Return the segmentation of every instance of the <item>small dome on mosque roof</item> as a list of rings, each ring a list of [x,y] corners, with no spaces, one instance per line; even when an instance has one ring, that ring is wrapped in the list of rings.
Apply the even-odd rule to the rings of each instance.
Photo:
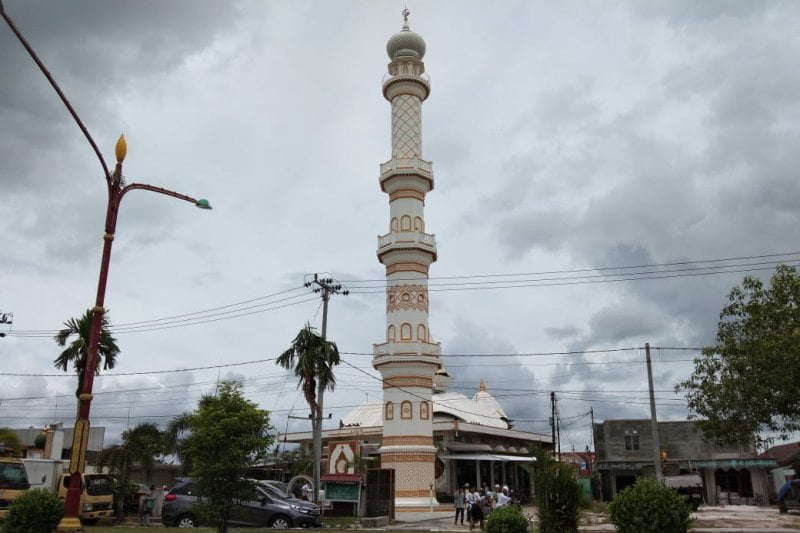
[[[418,34],[410,30],[408,23],[408,14],[410,13],[407,9],[403,11],[404,19],[403,27],[401,31],[391,36],[387,43],[387,53],[390,59],[395,59],[396,56],[405,55],[411,55],[423,59],[426,49],[426,45],[424,39]]]

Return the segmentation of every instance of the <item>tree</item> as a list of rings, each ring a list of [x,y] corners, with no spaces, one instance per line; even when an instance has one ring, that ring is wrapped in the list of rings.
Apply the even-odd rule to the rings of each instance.
[[[71,318],[64,324],[65,328],[59,331],[53,338],[59,346],[63,348],[71,337],[76,336],[69,345],[54,361],[54,367],[67,371],[71,363],[78,376],[78,385],[76,391],[76,396],[80,395],[83,385],[83,372],[87,363],[93,313],[90,308],[80,319]],[[96,365],[94,369],[95,375],[99,375],[101,359],[103,370],[114,369],[117,356],[120,352],[120,348],[116,345],[116,340],[109,331],[108,313],[104,313],[102,317]]]
[[[318,504],[319,472],[318,466],[321,460],[321,435],[323,414],[317,401],[317,394],[328,390],[333,391],[335,387],[335,377],[332,368],[340,363],[340,355],[336,344],[325,339],[314,331],[309,323],[300,331],[293,341],[290,347],[277,358],[276,364],[286,369],[293,370],[295,375],[299,378],[298,388],[302,388],[306,400],[310,408],[311,412],[315,464],[314,471],[314,501]]]
[[[233,382],[222,382],[216,395],[205,395],[199,400],[198,407],[188,416],[189,434],[182,446],[193,459],[193,476],[196,480],[197,491],[203,502],[208,516],[216,523],[218,533],[226,533],[236,499],[250,500],[254,489],[252,482],[246,479],[246,471],[265,455],[272,441],[269,435],[269,412],[260,409],[252,402],[244,398],[240,385]]]
[[[163,436],[156,424],[152,423],[142,423],[122,433],[122,443],[105,449],[100,453],[97,459],[98,468],[108,466],[111,472],[119,475],[119,488],[116,505],[116,515],[121,518],[123,514],[123,507],[125,502],[133,463],[139,463],[147,478],[149,480],[156,462],[156,456],[160,455],[163,449]]]
[[[0,428],[0,444],[14,456],[22,456],[23,447],[22,442],[18,434],[13,430],[9,428]]]
[[[748,276],[729,293],[728,302],[721,311],[715,345],[703,349],[702,355],[694,360],[694,371],[690,378],[678,384],[675,391],[685,390],[691,417],[704,417],[699,423],[708,437],[724,442],[750,442],[762,432],[777,432],[783,438],[800,428],[800,288],[800,278],[794,267],[779,265],[771,279],[770,286],[766,289],[761,280]]]
[[[174,417],[169,423],[163,434],[164,440],[164,447],[163,451],[165,455],[172,455],[177,457],[181,465],[182,470],[185,475],[192,471],[192,459],[185,446],[184,447],[185,440],[188,436],[191,413],[184,413]]]
[[[536,461],[533,472],[539,531],[543,533],[577,533],[580,509],[584,502],[581,487],[577,480],[575,469],[568,465],[554,461],[551,454],[540,447],[535,447],[534,454]]]

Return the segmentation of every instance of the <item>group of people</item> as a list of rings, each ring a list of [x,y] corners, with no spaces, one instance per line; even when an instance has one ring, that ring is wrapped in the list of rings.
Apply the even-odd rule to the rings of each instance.
[[[469,525],[471,531],[477,522],[480,528],[484,530],[484,519],[488,517],[492,509],[507,506],[511,500],[508,487],[503,485],[502,490],[499,485],[495,485],[494,491],[489,491],[485,486],[478,490],[475,486],[471,487],[467,483],[462,490],[460,486],[454,494],[455,514],[454,524],[459,524],[459,519],[462,526],[466,515]]]

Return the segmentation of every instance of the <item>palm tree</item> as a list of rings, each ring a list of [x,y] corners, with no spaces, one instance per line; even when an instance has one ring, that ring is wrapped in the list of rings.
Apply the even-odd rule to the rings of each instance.
[[[122,443],[105,449],[99,454],[97,461],[98,467],[108,466],[111,472],[120,475],[119,492],[117,502],[117,517],[123,517],[123,506],[126,498],[132,464],[138,463],[149,481],[156,461],[155,457],[161,454],[163,447],[163,436],[156,424],[147,422],[138,425],[122,433]]]
[[[71,318],[64,324],[65,328],[61,330],[55,335],[54,339],[59,346],[64,347],[72,336],[76,336],[69,345],[54,361],[54,367],[67,371],[70,363],[78,376],[78,385],[76,391],[76,396],[80,395],[83,385],[84,372],[88,358],[89,344],[93,314],[90,308],[80,319]],[[95,375],[99,375],[101,359],[103,364],[103,370],[111,369],[115,367],[117,355],[121,352],[115,339],[108,330],[109,324],[107,312],[102,317],[98,350],[98,356],[94,370]]]
[[[175,416],[169,423],[166,429],[163,433],[163,451],[165,455],[172,455],[177,457],[181,465],[183,474],[185,475],[191,472],[192,460],[191,456],[187,453],[186,449],[183,445],[190,428],[189,423],[192,413],[186,412],[182,414]]]
[[[315,502],[319,486],[319,464],[321,460],[321,443],[322,413],[317,398],[326,390],[335,390],[335,377],[332,368],[340,363],[340,355],[336,344],[325,339],[321,336],[307,323],[294,339],[290,347],[277,358],[276,364],[286,369],[293,370],[295,375],[299,378],[298,388],[302,388],[304,396],[310,408],[311,412],[314,449],[314,463]]]

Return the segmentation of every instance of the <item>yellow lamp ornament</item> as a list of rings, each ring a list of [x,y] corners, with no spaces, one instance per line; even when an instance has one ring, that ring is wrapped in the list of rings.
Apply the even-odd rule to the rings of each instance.
[[[115,147],[115,151],[116,159],[118,163],[122,163],[126,157],[127,149],[127,145],[123,134],[121,134],[117,142]]]

